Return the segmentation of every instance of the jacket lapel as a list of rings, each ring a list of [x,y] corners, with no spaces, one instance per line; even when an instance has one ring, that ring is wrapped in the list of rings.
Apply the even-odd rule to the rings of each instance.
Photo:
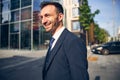
[[[47,65],[46,66],[46,71],[48,69],[52,61],[57,53],[57,52],[60,48],[64,40],[67,33],[66,34],[67,30],[68,29],[65,29],[59,38],[54,47],[50,53],[51,54]]]

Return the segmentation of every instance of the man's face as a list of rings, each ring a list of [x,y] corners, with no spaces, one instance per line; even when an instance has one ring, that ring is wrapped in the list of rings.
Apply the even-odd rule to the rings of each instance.
[[[59,17],[59,13],[56,12],[56,8],[52,5],[48,5],[46,6],[41,10],[40,15],[39,14],[42,24],[48,33],[49,32],[54,33],[57,28],[59,25],[60,21]]]

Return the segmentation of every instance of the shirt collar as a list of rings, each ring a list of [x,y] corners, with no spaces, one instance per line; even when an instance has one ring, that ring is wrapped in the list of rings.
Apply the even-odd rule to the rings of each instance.
[[[57,31],[53,36],[54,39],[57,40],[58,40],[58,39],[65,28],[66,27],[61,27],[63,28],[59,28],[61,29]]]

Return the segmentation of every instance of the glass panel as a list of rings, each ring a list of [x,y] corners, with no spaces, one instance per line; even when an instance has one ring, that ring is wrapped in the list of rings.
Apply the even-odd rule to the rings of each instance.
[[[3,25],[1,25],[1,39],[0,42],[1,40],[0,44],[1,42],[1,48],[8,48],[8,37],[9,25],[7,24]]]
[[[0,4],[0,14],[2,12],[2,8],[3,4],[1,2]]]
[[[10,1],[5,1],[1,3],[1,8],[3,12],[11,10],[9,9],[10,7]]]
[[[9,0],[0,0],[0,2],[7,1]]]
[[[0,49],[1,47],[1,24],[0,26]]]
[[[19,49],[19,34],[11,34],[10,37],[10,48]]]
[[[80,0],[72,0],[72,3],[75,4],[80,2]]]
[[[11,12],[11,22],[15,21],[19,21],[20,17],[19,10]]]
[[[13,33],[19,32],[19,23],[14,23],[10,25],[10,32]]]
[[[31,49],[31,21],[25,21],[27,22],[22,22],[21,25],[21,49]]]
[[[30,8],[26,8],[21,10],[21,20],[30,19],[31,19],[31,6]]]
[[[9,13],[2,13],[2,23],[8,23],[9,21]]]
[[[42,0],[34,0],[33,5],[34,3],[33,9],[34,13],[33,11],[33,48],[36,49],[46,49],[48,47],[50,36],[50,34],[46,32],[44,28],[42,28],[44,27],[40,25],[42,24],[40,24],[38,15],[40,10],[40,7],[39,6]],[[51,1],[49,0],[44,0],[47,1]]]
[[[21,7],[27,6],[31,5],[32,0],[21,0]]]
[[[38,15],[39,13],[39,9],[37,9],[37,6],[34,10],[33,15],[33,45],[34,49],[38,49],[39,47],[40,39],[39,36],[40,38],[39,31],[39,19]],[[37,2],[37,0],[35,0],[36,2]],[[35,10],[36,8],[36,12]],[[38,10],[38,11],[37,12],[37,10]],[[36,3],[36,4],[37,4],[37,3]]]
[[[0,25],[2,22],[2,14],[0,14]]]
[[[41,0],[32,0],[34,1],[33,4],[33,11],[39,11],[40,10],[40,6]]]
[[[34,48],[35,49],[46,49],[48,47],[50,36],[50,34],[46,32],[44,28],[42,26],[37,30],[33,30],[33,42],[34,46],[33,44]]]
[[[78,21],[73,21],[72,24],[72,29],[75,30],[80,30],[80,22]]]
[[[61,4],[63,4],[63,0],[50,0],[52,1],[59,2]],[[45,1],[50,1],[48,0],[47,0]]]
[[[76,8],[72,8],[72,16],[74,17],[78,17],[79,15],[79,10],[76,6]]]
[[[11,4],[14,4],[12,5],[11,6],[11,10],[15,9],[20,8],[20,0],[11,0]]]

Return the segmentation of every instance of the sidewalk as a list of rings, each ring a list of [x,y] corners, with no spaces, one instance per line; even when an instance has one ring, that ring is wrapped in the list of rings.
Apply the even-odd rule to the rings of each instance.
[[[44,57],[46,55],[47,49],[45,50],[0,50],[0,58],[7,58],[15,56],[19,56],[30,57],[37,58]],[[90,50],[89,46],[87,46],[88,54],[86,55],[90,56],[91,54],[90,55]]]
[[[48,50],[35,50],[37,51],[33,50],[29,51],[31,50],[0,50],[0,58],[6,58],[16,56],[20,56],[29,57],[38,58],[42,57],[46,55],[46,51]]]

